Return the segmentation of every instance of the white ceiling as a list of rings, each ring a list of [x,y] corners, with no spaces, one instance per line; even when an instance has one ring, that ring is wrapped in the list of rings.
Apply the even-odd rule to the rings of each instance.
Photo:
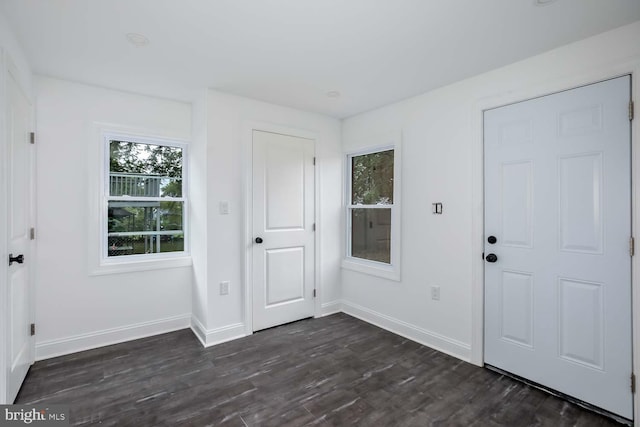
[[[532,0],[11,0],[0,0],[0,10],[4,13],[23,47],[35,73],[139,93],[190,101],[197,90],[207,87],[287,106],[343,118],[430,90],[640,19],[640,0],[561,0],[542,7]],[[142,33],[151,40],[147,47],[135,47],[127,42],[125,33]],[[341,92],[340,98],[330,98],[325,94],[333,89]]]

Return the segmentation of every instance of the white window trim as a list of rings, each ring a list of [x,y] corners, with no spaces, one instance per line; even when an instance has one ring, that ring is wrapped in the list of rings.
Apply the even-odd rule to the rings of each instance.
[[[88,167],[90,196],[88,253],[89,257],[89,275],[102,275],[190,266],[192,262],[189,250],[189,221],[188,144],[186,140],[182,138],[169,136],[157,136],[153,133],[142,130],[133,130],[95,124],[93,135],[96,143],[90,151],[89,165],[99,165],[99,167]],[[161,198],[166,201],[170,200],[183,201],[183,207],[185,250],[180,252],[174,252],[131,255],[107,258],[106,246],[107,232],[107,207],[109,156],[108,141],[116,139],[138,143],[179,147],[183,150],[183,198]]]
[[[345,157],[345,188],[344,192],[345,220],[345,238],[344,257],[342,261],[342,268],[390,280],[401,281],[401,162],[401,145],[399,139],[387,145],[372,147],[347,153]],[[352,157],[375,153],[394,149],[394,172],[393,205],[378,206],[381,208],[391,208],[391,243],[390,264],[350,256],[351,246],[351,220],[350,209],[355,208],[363,208],[367,209],[373,207],[366,205],[351,205],[351,199],[351,161]]]

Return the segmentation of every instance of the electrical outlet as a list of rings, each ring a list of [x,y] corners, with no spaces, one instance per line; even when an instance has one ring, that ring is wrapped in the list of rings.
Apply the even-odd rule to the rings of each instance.
[[[222,281],[224,282],[220,282],[220,295],[227,295],[229,294],[230,282],[228,281]]]
[[[228,215],[229,213],[229,202],[227,201],[220,201],[219,204],[219,213],[222,215]]]
[[[431,286],[431,299],[434,300],[440,300],[440,287],[438,286]]]

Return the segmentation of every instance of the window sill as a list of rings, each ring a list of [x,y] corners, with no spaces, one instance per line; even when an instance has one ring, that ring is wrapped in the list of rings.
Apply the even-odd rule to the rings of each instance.
[[[179,255],[181,256],[164,257],[129,260],[112,260],[104,261],[90,270],[89,275],[93,276],[124,273],[146,271],[185,267],[192,265],[192,259],[190,255]]]
[[[391,265],[387,265],[375,262],[371,262],[354,258],[346,258],[342,260],[342,268],[345,269],[386,279],[399,282],[401,280],[398,268]]]

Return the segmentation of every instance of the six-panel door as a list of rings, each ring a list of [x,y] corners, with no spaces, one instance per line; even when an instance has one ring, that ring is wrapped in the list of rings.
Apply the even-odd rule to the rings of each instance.
[[[630,419],[632,415],[631,372],[631,260],[629,250],[631,231],[631,184],[630,124],[627,110],[630,97],[630,77],[627,76],[487,111],[485,117],[485,236],[496,236],[495,245],[485,241],[485,254],[495,253],[498,261],[485,263],[485,362]]]

